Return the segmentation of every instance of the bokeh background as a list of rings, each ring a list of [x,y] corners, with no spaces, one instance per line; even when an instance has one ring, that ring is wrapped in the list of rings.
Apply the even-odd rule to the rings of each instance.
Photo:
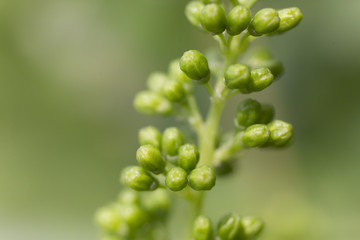
[[[132,100],[136,92],[144,88],[146,78],[152,70],[166,70],[169,60],[180,57],[183,51],[190,49],[206,50],[215,45],[214,41],[205,34],[193,28],[184,17],[183,10],[187,1],[172,0],[138,1],[112,0],[0,0],[0,240],[45,239],[57,240],[70,239],[96,240],[96,229],[93,223],[93,214],[96,208],[114,199],[120,189],[117,176],[123,167],[135,162],[134,154],[137,147],[137,130],[145,125],[154,124],[162,129],[174,123],[172,118],[142,117],[132,108]],[[360,93],[360,44],[360,0],[316,0],[264,0],[257,7],[281,7],[300,6],[305,16],[299,28],[284,35],[261,40],[256,44],[268,46],[276,58],[283,60],[286,70],[284,77],[264,92],[252,97],[275,104],[278,118],[294,123],[296,137],[292,147],[283,151],[251,151],[242,158],[237,176],[220,180],[216,189],[210,193],[205,206],[207,213],[215,219],[231,210],[263,217],[268,225],[262,239],[273,240],[320,240],[360,240],[359,226],[360,220]],[[223,126],[230,128],[236,105],[242,97],[232,99],[224,115]],[[206,97],[201,97],[202,107],[206,107]],[[182,211],[181,202],[174,215]],[[182,231],[174,223],[173,231]],[[202,89],[198,89],[200,96],[204,96]]]

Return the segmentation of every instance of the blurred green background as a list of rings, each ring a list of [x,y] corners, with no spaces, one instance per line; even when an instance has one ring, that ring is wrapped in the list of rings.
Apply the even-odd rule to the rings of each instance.
[[[189,49],[205,50],[216,44],[213,40],[187,23],[182,11],[187,1],[171,0],[139,1],[108,0],[0,0],[0,240],[42,239],[60,240],[67,239],[97,239],[92,217],[96,208],[114,199],[119,191],[118,174],[124,166],[135,163],[135,153],[137,146],[137,130],[145,125],[154,124],[162,129],[173,124],[173,119],[140,116],[133,110],[132,100],[136,92],[144,88],[146,78],[152,70],[166,70],[168,62]],[[206,203],[206,212],[215,219],[232,209],[244,215],[256,215],[265,219],[267,227],[262,239],[273,240],[320,240],[359,240],[360,206],[360,106],[359,81],[360,65],[360,1],[312,0],[264,0],[255,7],[282,7],[300,6],[305,17],[298,28],[284,35],[261,40],[256,44],[268,46],[276,58],[283,60],[286,71],[282,79],[263,93],[252,96],[275,104],[278,118],[294,123],[296,136],[293,146],[285,151],[251,151],[240,161],[238,174],[232,178],[220,180],[216,189],[209,194]],[[225,113],[222,125],[231,127],[236,105],[242,98],[234,98]],[[203,107],[208,99],[201,99]],[[183,211],[178,208],[176,215]]]

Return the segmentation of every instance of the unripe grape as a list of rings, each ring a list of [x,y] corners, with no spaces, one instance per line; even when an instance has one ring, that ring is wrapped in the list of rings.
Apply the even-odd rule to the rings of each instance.
[[[200,191],[211,190],[215,185],[216,181],[216,177],[214,172],[211,167],[203,166],[193,169],[189,175],[189,186],[195,190]]]
[[[295,7],[291,7],[293,8],[289,8],[278,10],[278,14],[280,18],[280,25],[277,31],[278,32],[284,32],[289,30],[295,27],[299,24],[303,17],[302,13],[299,8]]]
[[[226,28],[226,14],[223,8],[218,4],[207,4],[202,10],[200,14],[200,19],[202,27],[206,30],[216,35],[224,32]]]
[[[162,139],[162,150],[165,155],[170,156],[177,156],[178,154],[179,149],[184,143],[184,138],[180,130],[174,127],[170,127],[170,128],[165,129]]]
[[[166,98],[172,102],[180,102],[184,99],[185,95],[185,91],[181,83],[177,81],[173,80],[165,83],[163,90],[163,92]]]
[[[161,148],[161,141],[162,135],[160,131],[156,128],[152,126],[148,126],[139,130],[138,138],[139,140],[140,145],[151,145],[155,147],[160,150]]]
[[[135,167],[128,168],[124,174],[124,179],[126,184],[131,188],[137,191],[151,191],[157,188],[158,186],[158,181],[149,173],[144,169],[142,167],[134,166]]]
[[[250,81],[251,73],[250,75],[250,70],[246,65],[242,64],[235,64],[230,66],[229,66],[226,71],[224,77],[226,86],[230,89],[237,89],[246,88],[248,85]]]
[[[276,10],[271,8],[264,8],[257,12],[253,18],[249,26],[249,33],[254,36],[262,36],[260,35],[271,33],[275,31],[279,28],[280,23],[280,19]]]
[[[286,146],[290,141],[292,139],[293,133],[293,129],[292,125],[283,121],[278,120],[274,120],[274,121],[268,124],[268,128],[270,131],[270,135],[269,144],[278,147]]]
[[[261,116],[262,111],[261,106],[261,104],[255,100],[251,99],[246,99],[240,103],[237,110],[236,119],[236,125],[239,127],[247,127],[258,122]]]
[[[205,4],[199,1],[192,1],[188,3],[185,9],[185,14],[187,18],[191,24],[197,27],[200,27],[200,14],[203,9],[205,6]]]
[[[179,150],[178,161],[178,166],[179,166],[188,172],[194,169],[196,166],[199,160],[200,154],[199,156],[199,152],[196,146],[192,144],[186,144],[182,146],[181,146]]]
[[[204,216],[198,216],[195,220],[193,228],[193,232],[194,240],[213,240],[214,238],[212,223],[211,223],[210,219]]]
[[[231,213],[223,217],[220,221],[218,225],[217,231],[217,235],[219,236],[221,240],[240,240],[245,239],[244,236],[244,230],[242,222],[240,217],[236,214]]]
[[[144,145],[139,148],[136,153],[136,158],[140,165],[141,166],[145,169],[154,173],[157,174],[161,173],[164,170],[165,166],[165,162],[163,159],[161,152],[155,147],[151,145]]]
[[[266,125],[262,124],[254,124],[247,128],[244,133],[243,136],[242,141],[243,139],[243,144],[248,147],[258,147],[263,145],[269,140],[270,136],[270,132]]]
[[[165,183],[168,188],[173,191],[179,191],[183,189],[187,186],[188,181],[187,178],[187,174],[185,170],[179,167],[175,167],[171,169],[170,170],[166,176]]]
[[[249,87],[250,90],[253,91],[257,92],[262,90],[269,86],[273,81],[274,77],[271,72],[268,68],[259,68],[251,71],[251,77]]]
[[[180,67],[183,72],[190,78],[194,80],[198,81],[198,83],[204,84],[208,82],[210,78],[210,71],[207,59],[205,57],[203,54],[196,50],[189,50],[184,53],[180,60]]]
[[[251,20],[251,14],[249,9],[244,7],[240,5],[233,7],[233,9],[228,13],[227,20],[227,31],[230,35],[234,36],[239,34],[247,28]]]
[[[147,91],[142,91],[137,94],[134,101],[134,105],[137,110],[141,113],[146,114],[154,114],[167,115],[171,113],[173,109],[172,108],[171,102],[161,95],[159,93]]]
[[[156,92],[161,93],[164,85],[168,80],[168,76],[164,73],[160,72],[155,72],[151,74],[150,75],[147,80],[147,85],[148,89],[154,92]]]
[[[241,219],[244,227],[244,232],[247,240],[248,239],[254,239],[259,236],[262,231],[264,227],[264,224],[262,220],[256,217],[244,217]]]

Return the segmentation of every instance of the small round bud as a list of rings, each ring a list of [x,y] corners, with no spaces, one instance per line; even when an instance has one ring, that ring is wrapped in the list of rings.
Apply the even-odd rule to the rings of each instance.
[[[166,98],[172,102],[179,102],[183,100],[185,96],[185,91],[181,83],[177,81],[173,80],[174,81],[168,81],[164,86],[163,92]]]
[[[272,121],[274,117],[275,111],[273,106],[269,104],[262,104],[262,112],[261,117],[258,122],[258,123],[263,124],[267,124]]]
[[[252,70],[251,73],[251,78],[249,86],[249,89],[252,91],[256,91],[254,92],[260,91],[264,89],[270,85],[273,81],[274,77],[270,70],[267,68],[257,68],[259,69]]]
[[[148,126],[139,130],[138,138],[139,140],[140,145],[151,145],[157,148],[157,149],[161,149],[161,140],[162,136],[160,131],[156,128],[152,126]]]
[[[258,147],[263,145],[268,141],[270,136],[270,132],[266,125],[260,124],[254,124],[246,129],[243,135],[242,141],[243,139],[243,144],[248,147]]]
[[[264,224],[262,220],[258,218],[254,217],[245,217],[241,219],[244,227],[244,232],[246,237],[248,237],[245,239],[254,239],[258,236],[259,236],[262,231],[264,227]]]
[[[153,216],[160,218],[162,218],[166,216],[168,211],[170,207],[170,198],[167,192],[167,190],[159,188],[152,192],[147,193],[145,194],[147,195],[142,198],[142,204],[145,210],[151,214]]]
[[[121,204],[128,205],[135,204],[135,205],[139,204],[139,196],[138,192],[135,191],[131,189],[126,189],[121,192],[118,197],[118,202]]]
[[[154,173],[157,174],[161,173],[164,169],[165,167],[165,163],[162,157],[162,155],[160,151],[155,147],[151,145],[144,145],[146,146],[142,146],[137,150],[136,154],[136,158],[140,165],[141,166],[145,169]]]
[[[229,66],[226,71],[224,77],[226,86],[230,89],[235,89],[246,88],[248,85],[250,81],[250,70],[246,65],[242,64],[235,64],[230,66]]]
[[[115,210],[109,207],[103,207],[98,210],[95,215],[95,220],[96,222],[99,226],[107,231],[113,232],[117,230],[118,226],[121,222],[122,221],[119,215]]]
[[[268,68],[274,77],[274,79],[280,77],[284,70],[283,67],[283,63],[282,65],[281,61],[273,59],[271,59],[259,63],[256,67],[257,68]]]
[[[230,35],[234,36],[239,34],[247,28],[251,20],[251,14],[249,9],[244,7],[240,5],[233,7],[233,9],[228,13],[227,20],[227,31]]]
[[[218,237],[219,236],[221,240],[234,240],[245,239],[244,236],[244,230],[242,222],[240,217],[236,214],[229,214],[225,216],[219,221],[217,232]]]
[[[204,3],[203,3],[199,1],[190,1],[186,6],[185,10],[185,14],[187,18],[191,24],[197,27],[200,27],[200,14],[204,7],[205,7]]]
[[[121,208],[121,215],[130,228],[135,229],[141,227],[145,222],[147,218],[147,214],[141,208],[136,205],[127,205]]]
[[[165,129],[162,139],[162,150],[165,155],[170,156],[177,156],[178,154],[179,149],[184,143],[184,138],[180,130],[174,127],[170,127],[170,128]]]
[[[183,189],[187,186],[188,181],[187,178],[187,174],[185,170],[179,167],[174,167],[168,172],[166,176],[165,183],[168,188],[173,191],[179,191]]]
[[[149,90],[156,92],[161,93],[164,85],[168,80],[168,76],[164,73],[160,72],[155,72],[151,74],[150,75],[147,80],[147,85]]]
[[[168,68],[170,78],[173,80],[179,81],[181,83],[190,83],[191,81],[191,79],[187,77],[187,76],[180,68],[180,61],[181,60],[177,59],[172,61],[171,62],[169,65],[169,70]]]
[[[130,168],[126,171],[124,176],[125,182],[129,187],[137,191],[150,191],[156,189],[158,186],[158,181],[149,173],[144,169],[141,167],[135,166]]]
[[[223,8],[218,4],[207,4],[203,9],[200,14],[200,19],[202,27],[206,30],[216,35],[224,32],[226,28],[226,14]]]
[[[289,30],[295,27],[299,24],[303,17],[302,13],[299,8],[295,7],[291,7],[293,8],[288,8],[279,10],[278,13],[278,14],[280,18],[280,25],[277,31],[278,32],[284,32]]]
[[[190,78],[194,80],[198,81],[198,83],[204,84],[208,82],[210,79],[210,71],[209,67],[208,62],[204,55],[198,51],[194,50],[189,50],[184,53],[180,60],[180,67],[183,72]]]
[[[193,228],[193,232],[194,240],[212,240],[214,239],[213,234],[213,227],[211,222],[210,219],[204,216],[198,216],[195,220]]]
[[[261,106],[261,104],[255,100],[251,99],[246,99],[239,104],[237,111],[236,120],[235,122],[238,127],[247,127],[253,124],[257,123],[261,116],[262,111]]]
[[[270,131],[270,135],[269,144],[278,147],[286,146],[290,141],[292,139],[293,133],[293,129],[292,125],[283,121],[278,120],[274,120],[274,121],[268,124],[268,128]]]
[[[161,95],[159,93],[147,91],[142,91],[137,94],[134,101],[134,106],[140,113],[147,114],[154,114],[167,115],[171,113],[173,109],[172,108],[171,102]]]
[[[254,36],[262,36],[260,35],[271,33],[275,31],[279,28],[280,23],[280,19],[276,10],[271,8],[264,8],[257,12],[251,22],[249,26],[249,33]]]
[[[190,187],[194,189],[194,190],[201,191],[211,190],[215,185],[216,181],[216,177],[214,172],[211,167],[204,166],[203,166],[193,169],[189,175],[189,183]]]
[[[181,146],[179,150],[178,161],[178,166],[179,166],[188,172],[194,169],[196,166],[199,160],[200,155],[199,154],[198,148],[195,145],[191,144],[186,144],[182,146]]]

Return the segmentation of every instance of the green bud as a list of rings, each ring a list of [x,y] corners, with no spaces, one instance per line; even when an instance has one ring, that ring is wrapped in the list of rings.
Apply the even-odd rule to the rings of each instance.
[[[255,124],[253,125],[252,125],[246,129],[243,135],[243,144],[248,147],[258,147],[263,145],[269,140],[270,136],[270,132],[267,126],[262,124]]]
[[[190,187],[194,189],[194,190],[201,191],[211,190],[215,185],[216,181],[216,177],[214,172],[211,167],[204,166],[203,166],[193,169],[189,175],[189,183]]]
[[[147,80],[147,85],[149,90],[156,92],[161,93],[164,85],[168,80],[168,76],[164,73],[160,72],[155,72],[151,74],[150,75]]]
[[[170,207],[170,198],[167,192],[167,190],[159,188],[151,192],[146,193],[146,194],[147,195],[142,198],[142,204],[146,211],[150,213],[153,216],[160,218],[162,218],[166,216],[168,211]]]
[[[134,101],[134,105],[137,110],[141,113],[146,114],[154,114],[167,115],[171,113],[173,109],[172,108],[171,102],[161,95],[159,93],[147,91],[142,91],[137,94]]]
[[[144,169],[141,167],[135,166],[130,168],[124,173],[124,175],[125,183],[131,188],[137,191],[151,191],[157,188],[158,186],[158,181],[149,173]]]
[[[261,116],[262,111],[261,106],[261,104],[255,100],[251,99],[246,99],[239,104],[237,111],[236,120],[235,122],[238,127],[247,127],[258,122]]]
[[[227,31],[230,35],[234,36],[239,34],[247,28],[251,20],[251,14],[249,9],[244,7],[240,5],[233,7],[233,9],[228,13],[227,20]]]
[[[244,227],[244,231],[245,235],[249,240],[254,239],[259,236],[262,231],[264,227],[264,224],[262,220],[258,218],[254,217],[245,217],[241,219]]]
[[[174,80],[178,81],[185,84],[186,82],[186,84],[191,82],[191,79],[187,77],[187,76],[180,68],[180,61],[181,60],[177,59],[172,61],[171,62],[169,65],[169,74],[171,79]]]
[[[113,209],[109,207],[103,207],[98,210],[95,215],[95,220],[98,225],[102,228],[107,231],[114,232],[117,230],[118,226],[121,222],[121,218],[117,212]]]
[[[268,128],[270,131],[270,135],[269,144],[278,147],[286,146],[290,141],[292,139],[293,133],[293,129],[292,125],[283,121],[278,120],[274,120],[274,121],[268,124]]]
[[[249,26],[249,33],[254,36],[262,36],[260,35],[271,33],[275,31],[279,28],[280,23],[280,19],[276,10],[271,8],[264,8],[257,12],[251,22]]]
[[[135,229],[140,227],[146,222],[147,216],[146,212],[144,212],[141,208],[136,205],[127,205],[121,208],[121,215],[130,228]]]
[[[268,68],[273,76],[274,76],[274,79],[280,77],[284,70],[281,61],[273,59],[265,61],[264,61],[260,63],[255,67],[260,68]]]
[[[135,204],[135,205],[139,204],[139,196],[137,192],[132,190],[133,189],[126,189],[121,192],[118,197],[118,202],[121,204],[128,205]]]
[[[164,169],[165,167],[165,163],[162,157],[162,155],[160,151],[155,147],[151,145],[144,145],[146,146],[142,146],[137,150],[136,154],[136,158],[140,165],[141,166],[145,169],[154,173],[157,174],[161,173]]]
[[[172,102],[180,102],[184,99],[185,95],[185,91],[181,83],[177,81],[173,80],[174,81],[168,81],[164,86],[163,92],[166,98]]]
[[[248,85],[250,81],[250,70],[246,65],[242,64],[235,64],[230,66],[229,66],[226,71],[224,77],[226,86],[230,89],[235,89],[246,88]]]
[[[273,106],[269,104],[262,104],[262,112],[261,117],[258,122],[258,123],[262,124],[266,124],[272,121],[273,120],[275,111]]]
[[[279,10],[278,13],[278,14],[280,18],[280,25],[277,31],[278,32],[284,32],[289,30],[295,27],[299,24],[303,17],[302,13],[299,8],[295,7],[291,7],[293,8],[288,8]]]
[[[184,138],[180,130],[174,127],[170,127],[170,128],[165,129],[162,139],[162,150],[165,155],[170,156],[177,156],[178,154],[179,149],[184,143]]]
[[[199,156],[199,152],[196,146],[192,144],[184,144],[186,145],[181,146],[179,150],[178,162],[178,166],[179,166],[188,172],[194,169],[196,166],[199,160],[200,154]]]
[[[204,216],[198,216],[195,220],[193,228],[193,232],[194,240],[212,240],[214,239],[213,232],[213,227],[211,222],[210,219]]]
[[[204,55],[198,51],[194,50],[189,50],[184,53],[180,60],[180,67],[183,72],[190,78],[194,80],[198,81],[198,83],[204,84],[208,82],[210,79],[210,71],[209,67],[208,62]]]
[[[217,232],[218,237],[219,236],[221,240],[239,240],[244,239],[244,230],[242,222],[240,217],[236,214],[229,214],[225,216],[219,221]]]
[[[192,1],[188,3],[185,9],[185,14],[187,18],[191,24],[197,27],[200,27],[200,14],[204,7],[205,7],[204,3],[197,1]]]
[[[187,179],[187,174],[185,170],[179,167],[174,167],[168,172],[166,176],[165,183],[168,188],[173,191],[179,191],[186,187],[188,182]]]
[[[200,14],[200,19],[202,27],[206,30],[216,35],[224,32],[226,28],[227,23],[226,22],[226,14],[223,8],[218,4],[207,4],[203,9]]]
[[[139,140],[140,145],[151,145],[159,149],[161,149],[161,140],[162,136],[160,131],[156,128],[152,126],[148,126],[139,130],[138,138]]]
[[[274,78],[274,77],[271,72],[268,68],[257,68],[259,69],[252,70],[251,73],[251,78],[249,86],[249,89],[252,91],[260,91],[264,89],[269,86],[272,82]]]

